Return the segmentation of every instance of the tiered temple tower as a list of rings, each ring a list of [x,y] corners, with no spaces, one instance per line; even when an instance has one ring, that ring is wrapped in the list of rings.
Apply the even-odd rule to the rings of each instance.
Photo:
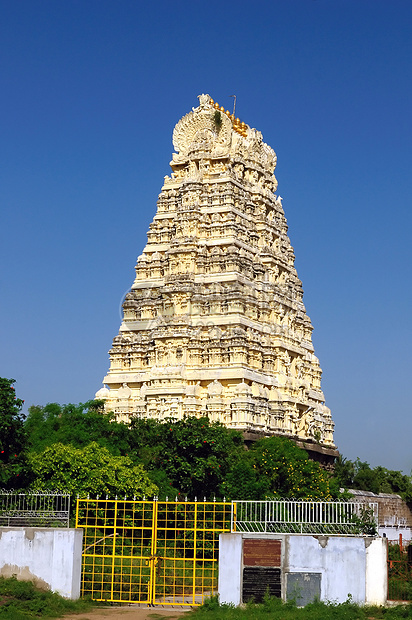
[[[106,399],[106,410],[114,411],[119,419],[127,420],[136,415],[159,419],[207,415],[231,428],[243,430],[249,438],[255,433],[284,435],[333,452],[333,423],[321,389],[321,370],[311,340],[312,326],[302,301],[303,290],[294,265],[294,252],[287,234],[287,225],[274,174],[276,154],[262,139],[262,134],[236,118],[206,95],[200,95],[200,104],[178,122],[173,133],[174,154],[171,162],[172,174],[166,177],[157,203],[157,212],[149,228],[147,245],[137,261],[135,280],[123,303],[124,318],[110,353],[110,369],[96,397]]]

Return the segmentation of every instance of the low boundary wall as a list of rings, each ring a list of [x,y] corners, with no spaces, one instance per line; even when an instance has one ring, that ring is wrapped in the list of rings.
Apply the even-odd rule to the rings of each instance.
[[[38,587],[54,591],[68,599],[78,599],[80,595],[80,587],[83,531],[79,529],[47,528],[30,528],[18,527],[14,528],[0,527],[0,576],[9,577],[15,575],[18,579],[31,581]]]
[[[353,495],[353,501],[362,502],[366,504],[373,502],[378,504],[379,524],[379,536],[385,535],[389,540],[398,540],[401,533],[404,541],[412,541],[412,505],[407,503],[397,494],[390,494],[384,493],[376,494],[366,491],[349,489],[349,493]]]
[[[349,596],[355,603],[383,605],[387,601],[387,545],[385,539],[373,537],[352,537],[275,534],[257,534],[234,533],[219,535],[219,595],[221,603],[231,603],[237,606],[253,595],[257,603],[267,589],[272,594],[285,600],[295,598],[298,605],[305,605],[316,597],[323,601],[345,602]]]

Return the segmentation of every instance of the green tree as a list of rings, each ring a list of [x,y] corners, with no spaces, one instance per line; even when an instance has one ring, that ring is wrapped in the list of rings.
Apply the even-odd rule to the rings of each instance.
[[[405,501],[412,502],[412,477],[404,474],[400,471],[394,470],[388,470],[382,467],[375,468],[381,472],[381,483],[380,492],[393,493],[399,494]]]
[[[339,457],[335,464],[335,476],[342,488],[369,491],[377,494],[382,493],[392,493],[399,494],[406,501],[412,501],[412,480],[410,476],[404,475],[401,471],[389,470],[380,466],[373,468],[370,467],[369,463],[361,461],[358,457],[355,461]]]
[[[170,420],[163,422],[141,419],[136,419],[131,422],[132,446],[132,454],[143,461],[152,478],[159,484],[161,496],[187,495],[190,499],[216,496],[223,497],[224,491],[224,481],[233,464],[234,459],[239,459],[244,453],[243,440],[240,433],[228,429],[218,422],[210,422],[208,417],[187,417],[182,420]]]
[[[13,385],[16,380],[10,379],[0,378],[0,485],[5,488],[16,488],[22,486],[25,475],[25,436],[22,411],[24,400],[17,398]]]
[[[223,486],[225,495],[228,499],[249,500],[263,500],[271,495],[271,486],[270,479],[265,476],[258,476],[257,468],[254,468],[249,454],[245,453],[242,458],[233,462],[232,467],[225,479]]]
[[[255,442],[248,453],[247,458],[255,473],[255,480],[244,469],[244,463],[237,463],[228,479],[232,485],[230,494],[232,498],[247,499],[286,498],[305,499],[332,499],[332,493],[329,474],[322,469],[319,464],[310,460],[306,451],[301,449],[292,441],[283,437],[268,437]],[[236,471],[244,474],[237,477],[237,485],[235,477]],[[250,497],[252,493],[255,497]]]
[[[40,490],[66,490],[73,495],[88,496],[124,496],[141,498],[145,495],[150,497],[157,494],[158,488],[150,479],[142,464],[135,464],[128,456],[113,456],[108,449],[94,442],[83,448],[77,448],[59,443],[46,447],[42,453],[29,453],[29,461],[34,474],[32,488]]]
[[[68,444],[80,448],[94,442],[109,449],[112,454],[117,455],[128,454],[130,447],[130,438],[129,425],[115,421],[114,415],[105,413],[102,401],[91,400],[85,403],[60,405],[56,403],[50,403],[43,407],[33,406],[29,408],[29,413],[25,422],[25,429],[27,434],[30,451],[41,452],[48,446],[58,443]]]

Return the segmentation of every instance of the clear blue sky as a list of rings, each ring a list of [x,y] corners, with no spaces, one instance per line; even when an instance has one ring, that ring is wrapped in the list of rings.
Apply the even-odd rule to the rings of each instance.
[[[410,473],[412,465],[411,378],[412,158],[412,4],[410,0],[278,0],[263,2],[146,2],[126,0],[1,0],[0,7],[0,171],[1,335],[0,376],[17,379],[17,394],[31,404],[79,402],[93,397],[109,367],[107,352],[120,324],[119,304],[134,278],[134,263],[143,248],[164,175],[169,173],[173,125],[198,102],[196,96],[204,91],[228,108],[237,94],[237,115],[259,131],[278,154],[277,176],[296,257],[296,266],[305,291],[304,301],[315,328],[313,340],[323,371],[323,388],[336,425],[335,439],[342,455]]]

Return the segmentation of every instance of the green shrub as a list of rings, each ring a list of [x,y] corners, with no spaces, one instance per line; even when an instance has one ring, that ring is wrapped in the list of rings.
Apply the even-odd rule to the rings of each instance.
[[[236,607],[229,605],[219,605],[217,597],[213,597],[205,602],[205,604],[190,613],[185,614],[185,620],[189,620],[192,616],[197,617],[201,620],[382,620],[397,620],[403,618],[412,618],[412,606],[407,606],[400,605],[389,608],[370,606],[357,606],[348,595],[348,600],[340,604],[315,601],[303,608],[297,608],[293,600],[286,603],[277,598],[266,596],[262,605],[249,603],[243,607]]]
[[[74,601],[66,599],[55,593],[38,589],[30,582],[17,580],[16,577],[8,578],[0,577],[0,616],[1,620],[27,620],[35,618],[61,618],[64,614],[73,613],[78,613],[90,610],[93,604],[89,601],[84,600]]]

